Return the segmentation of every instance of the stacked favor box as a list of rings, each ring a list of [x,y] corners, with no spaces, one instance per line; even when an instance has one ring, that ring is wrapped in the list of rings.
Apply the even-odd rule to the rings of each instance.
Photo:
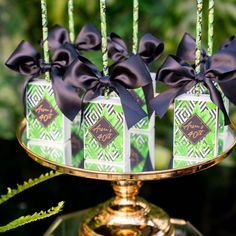
[[[228,126],[225,126],[225,122],[223,113],[219,109],[212,101],[209,94],[202,94],[199,96],[192,94],[185,94],[175,98],[174,109],[174,120],[173,143],[173,167],[176,168],[187,166],[190,164],[198,163],[216,156],[222,153],[225,149],[227,144]],[[224,99],[227,112],[229,107],[228,99]]]
[[[145,170],[153,170],[154,166],[155,130],[155,115],[153,114],[150,119],[146,117],[140,121],[129,130],[128,131],[119,97],[113,93],[108,99],[101,96],[89,102],[89,104],[84,113],[83,123],[84,141],[84,168],[89,170],[98,171],[115,172],[119,173],[126,172],[141,172]],[[129,90],[138,103],[140,104],[144,111],[147,111],[147,107],[142,87],[133,91]],[[155,73],[152,74],[153,82],[153,86],[155,89]]]
[[[27,84],[26,93],[26,107],[27,129],[27,138],[28,140],[27,145],[29,149],[40,156],[42,156],[50,161],[63,165],[72,165],[71,156],[71,144],[70,140],[71,136],[71,123],[68,118],[64,116],[58,107],[54,96],[51,82],[45,81],[47,80],[36,80]]]
[[[91,170],[106,169],[115,170],[115,172],[125,172],[130,170],[130,162],[128,157],[130,156],[130,137],[128,129],[126,123],[121,103],[119,97],[111,97],[108,99],[102,96],[101,96],[91,101],[90,101],[84,112],[83,124],[84,134],[84,168]]]
[[[70,123],[69,119],[64,116],[58,107],[58,106],[54,97],[52,86],[51,82],[45,81],[47,80],[39,80],[28,83],[26,90],[26,107],[27,129],[27,139],[42,142],[49,142],[64,143],[69,140],[71,136],[70,129]]]

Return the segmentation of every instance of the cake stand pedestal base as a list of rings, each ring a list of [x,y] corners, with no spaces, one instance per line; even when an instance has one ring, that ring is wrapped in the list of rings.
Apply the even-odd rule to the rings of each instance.
[[[64,236],[68,235],[75,236],[96,236],[100,235],[111,236],[202,236],[190,223],[183,220],[176,219],[172,219],[160,208],[152,204],[150,204],[140,197],[136,197],[141,186],[141,181],[117,181],[112,183],[116,196],[110,200],[91,209],[59,217],[55,221],[44,235],[45,236]]]

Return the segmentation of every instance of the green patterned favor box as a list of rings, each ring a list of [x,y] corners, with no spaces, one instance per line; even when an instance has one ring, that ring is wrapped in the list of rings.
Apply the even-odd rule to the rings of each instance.
[[[61,112],[57,105],[56,101],[54,97],[52,86],[50,82],[43,80],[39,80],[28,83],[26,90],[26,107],[27,129],[27,138],[31,140],[39,141],[45,141],[58,142],[63,143],[69,139],[70,139],[70,122]]]
[[[126,170],[130,164],[129,156],[130,158],[130,141],[129,132],[127,128],[123,111],[122,106],[118,97],[112,97],[108,99],[101,96],[89,102],[84,112],[83,122],[84,136],[84,160],[97,161],[110,164],[118,164],[124,166]]]
[[[178,158],[199,159],[208,159],[214,157],[218,154],[218,147],[219,125],[219,110],[214,103],[210,99],[209,95],[203,94],[201,96],[197,96],[189,94],[184,94],[175,99],[174,120],[174,128],[173,149],[173,153],[174,159]]]
[[[130,134],[131,152],[130,158],[131,166],[131,172],[135,172],[150,171],[154,170],[155,164],[154,154],[155,150],[155,132],[154,127],[147,132],[137,132],[135,133],[131,132]]]
[[[63,165],[67,165],[72,166],[71,144],[70,140],[63,144],[60,144],[47,142],[31,141],[31,140],[27,142],[27,145],[28,149],[32,151],[33,153],[43,157],[48,160],[53,162],[57,164]]]

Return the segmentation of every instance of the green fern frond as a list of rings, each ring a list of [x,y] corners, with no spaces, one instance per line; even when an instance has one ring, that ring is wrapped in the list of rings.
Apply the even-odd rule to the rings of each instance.
[[[33,215],[21,216],[20,218],[16,219],[4,226],[0,226],[0,233],[2,233],[13,229],[24,225],[29,223],[43,219],[49,217],[58,213],[61,211],[64,205],[64,202],[62,201],[60,202],[59,202],[57,206],[51,208],[46,211],[35,212]]]
[[[0,198],[0,204],[1,204],[18,194],[24,191],[25,190],[30,188],[40,183],[57,176],[62,174],[63,173],[51,171],[45,174],[41,174],[38,178],[32,179],[27,180],[29,181],[24,181],[23,185],[17,184],[17,188],[15,189],[8,188],[8,190],[7,194],[1,195]]]

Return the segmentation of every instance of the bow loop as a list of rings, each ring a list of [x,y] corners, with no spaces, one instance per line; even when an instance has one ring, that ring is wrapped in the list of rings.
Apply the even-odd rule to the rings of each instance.
[[[151,34],[147,33],[141,39],[139,45],[139,49],[138,54],[143,60],[146,64],[149,64],[155,60],[160,56],[164,49],[164,45],[162,41]],[[128,58],[134,54],[128,52],[128,50],[127,46],[121,37],[114,33],[111,33],[108,38],[108,54],[111,59],[116,63],[126,60]]]
[[[99,50],[101,46],[101,35],[99,31],[91,24],[89,24],[91,23],[87,24],[82,28],[75,41],[75,45],[78,50]]]
[[[11,69],[23,75],[37,77],[40,73],[40,67],[39,65],[41,57],[40,53],[29,43],[26,41],[22,41],[17,47],[6,62],[5,65],[9,67]]]
[[[122,38],[120,37],[116,34],[112,32],[109,36],[108,39],[108,56],[116,63],[120,62],[126,59],[130,56],[128,52],[127,46],[126,45]]]
[[[111,72],[111,76],[110,77],[111,81],[115,80],[117,81],[124,86],[129,89],[133,89],[146,86],[147,85],[152,83],[152,78],[151,80],[150,74],[147,69],[141,58],[137,55],[133,55],[126,60],[120,63],[116,64],[113,68]]]
[[[152,34],[148,33],[147,33],[140,39],[139,48],[139,54],[146,64],[149,64],[159,58],[164,49],[164,43],[159,39],[153,36]]]
[[[195,48],[196,43],[195,38],[192,37],[189,33],[185,33],[182,38],[179,44],[177,49],[176,56],[182,59],[186,62],[193,66],[195,62],[195,60],[196,46]],[[202,63],[204,64],[208,57],[205,50],[203,48],[201,51],[201,56],[200,61],[201,65]]]
[[[179,87],[185,84],[190,81],[190,80],[195,78],[195,72],[193,68],[180,58],[176,56],[172,55],[167,57],[167,58],[159,70],[157,74],[157,80],[162,82],[170,86]]]
[[[63,27],[59,25],[56,25],[49,31],[48,36],[48,44],[51,51],[54,51],[59,48],[63,45],[67,43],[70,43],[69,34],[67,30]]]

